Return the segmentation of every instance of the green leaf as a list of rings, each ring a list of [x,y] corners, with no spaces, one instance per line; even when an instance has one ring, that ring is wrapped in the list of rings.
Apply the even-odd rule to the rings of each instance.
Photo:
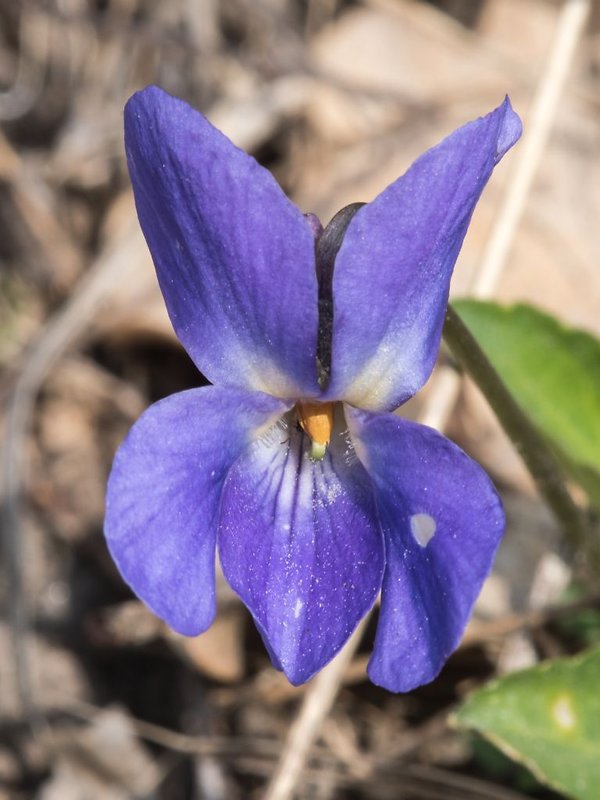
[[[489,302],[462,300],[453,305],[509,388],[515,398],[554,447],[568,473],[588,492],[591,501],[600,508],[600,341],[584,331],[567,328],[551,316],[527,305],[505,307]]]
[[[599,689],[600,663],[600,648],[596,648],[580,656],[546,663],[524,671],[506,676],[471,695],[453,718],[452,723],[476,730],[517,762],[528,767],[539,780],[577,800],[598,800],[600,783],[600,693]]]

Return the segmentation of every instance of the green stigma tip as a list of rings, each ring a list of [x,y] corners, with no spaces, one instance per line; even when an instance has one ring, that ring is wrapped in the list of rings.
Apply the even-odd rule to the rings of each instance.
[[[312,440],[311,444],[310,457],[312,460],[319,461],[323,459],[326,453],[327,448],[327,444],[321,444]]]

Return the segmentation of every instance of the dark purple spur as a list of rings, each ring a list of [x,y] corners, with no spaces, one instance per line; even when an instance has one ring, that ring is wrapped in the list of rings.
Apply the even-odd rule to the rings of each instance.
[[[422,387],[432,370],[439,347],[451,274],[476,202],[495,165],[518,138],[522,127],[508,100],[486,116],[465,125],[428,152],[371,203],[344,211],[323,231],[313,216],[304,216],[285,196],[271,175],[185,103],[152,86],[132,96],[125,110],[125,143],[139,219],[155,263],[160,286],[177,336],[202,373],[215,385],[170,396],[149,408],[133,427],[116,456],[108,484],[105,531],[110,551],[128,585],[152,610],[178,632],[194,636],[210,626],[215,612],[215,554],[217,547],[225,577],[253,615],[275,666],[295,684],[305,682],[337,653],[381,592],[381,608],[369,674],[373,681],[393,691],[407,691],[434,678],[459,641],[503,532],[504,516],[499,498],[485,472],[455,445],[435,431],[390,413]]]

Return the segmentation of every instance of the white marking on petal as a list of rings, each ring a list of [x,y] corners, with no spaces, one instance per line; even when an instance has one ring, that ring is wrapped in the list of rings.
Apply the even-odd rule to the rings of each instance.
[[[437,525],[435,519],[428,514],[422,513],[411,515],[410,522],[411,531],[416,542],[422,547],[426,547],[436,532]]]
[[[294,502],[295,490],[298,477],[295,471],[289,468],[285,468],[283,473],[277,498],[277,513],[281,518],[287,522],[290,518],[291,512]]]
[[[299,397],[302,393],[302,388],[297,385],[295,381],[278,368],[270,359],[248,358],[248,351],[241,345],[235,353],[229,353],[228,357],[238,365],[242,365],[241,370],[246,377],[247,382],[254,390],[263,392],[280,398]]]
[[[426,358],[425,338],[413,336],[413,331],[402,328],[400,331],[389,333],[378,347],[374,356],[367,360],[359,373],[344,390],[345,400],[360,408],[377,411],[384,409],[394,396],[409,391],[412,395],[415,391],[414,380],[409,382],[407,386],[396,376],[411,376],[414,372],[414,365],[423,363]]]
[[[302,610],[304,606],[304,602],[299,598],[297,598],[294,607],[293,611],[295,620],[296,619],[298,619]]]

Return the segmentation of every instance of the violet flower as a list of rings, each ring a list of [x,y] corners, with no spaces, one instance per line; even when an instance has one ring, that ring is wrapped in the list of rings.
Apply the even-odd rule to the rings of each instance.
[[[185,103],[152,86],[133,96],[125,111],[126,150],[140,222],[155,263],[160,285],[177,336],[202,373],[215,385],[168,396],[148,409],[133,427],[116,455],[108,486],[105,531],[110,551],[128,585],[152,610],[178,632],[194,636],[210,626],[215,612],[215,550],[217,545],[224,575],[252,614],[275,666],[295,684],[305,682],[337,653],[381,592],[381,608],[369,674],[373,681],[393,691],[407,691],[434,678],[459,641],[502,534],[505,520],[498,496],[484,471],[455,445],[435,431],[390,413],[414,394],[427,380],[437,356],[453,267],[476,202],[495,165],[520,136],[521,125],[508,100],[491,113],[464,126],[428,152],[370,204],[344,211],[324,233],[315,217],[302,215],[267,172]]]

